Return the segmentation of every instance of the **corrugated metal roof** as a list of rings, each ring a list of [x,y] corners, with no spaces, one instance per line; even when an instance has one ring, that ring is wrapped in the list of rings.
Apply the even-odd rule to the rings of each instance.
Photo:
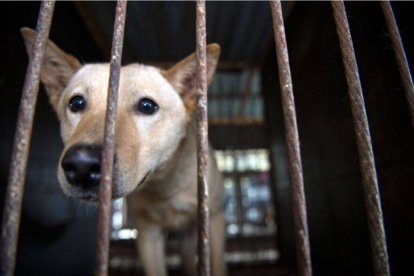
[[[253,120],[262,120],[264,112],[263,107],[263,100],[261,96],[261,73],[257,70],[244,70],[240,72],[235,72],[221,71],[217,72],[213,82],[209,87],[209,94],[208,109],[210,122],[217,123],[224,119],[230,120],[245,119],[252,121]]]
[[[125,63],[133,62],[158,63],[173,62],[180,59],[194,51],[195,47],[195,2],[191,1],[174,2],[170,1],[153,1],[147,2],[133,1],[128,3],[128,8],[125,37],[124,58]],[[207,11],[207,42],[218,42],[222,46],[221,63],[245,63],[252,65],[258,62],[268,47],[272,38],[272,26],[269,2],[245,1],[240,2],[228,1],[208,1],[206,5]],[[100,35],[101,46],[108,53],[111,43],[115,2],[97,2],[80,2],[77,5],[87,25],[91,28],[95,36]]]

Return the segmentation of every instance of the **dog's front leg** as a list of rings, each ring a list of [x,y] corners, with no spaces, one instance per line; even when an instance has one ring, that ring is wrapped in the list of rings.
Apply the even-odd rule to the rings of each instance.
[[[210,238],[211,251],[212,273],[213,276],[227,276],[227,270],[225,260],[224,258],[225,254],[225,223],[224,216],[223,212],[219,212],[212,217],[210,221]]]
[[[197,275],[196,256],[197,258],[197,229],[196,225],[192,225],[182,234],[184,234],[183,239],[181,245],[181,250],[182,266],[184,270],[188,276],[193,276]]]
[[[166,266],[165,262],[164,249],[165,238],[162,232],[162,229],[158,226],[154,225],[149,227],[147,226],[143,228],[139,229],[138,238],[137,240],[138,244],[138,249],[141,261],[143,265],[145,272],[147,276],[166,276],[167,274]]]

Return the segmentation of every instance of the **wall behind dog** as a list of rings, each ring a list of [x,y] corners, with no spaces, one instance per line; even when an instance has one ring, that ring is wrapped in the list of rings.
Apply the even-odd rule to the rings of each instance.
[[[92,275],[95,256],[96,211],[94,207],[76,203],[64,196],[57,182],[56,169],[62,145],[59,132],[59,124],[44,92],[41,88],[39,95],[36,112],[24,199],[17,262],[17,268],[16,275]],[[2,2],[0,4],[0,35],[1,39],[0,48],[0,89],[2,97],[0,101],[0,186],[0,208],[3,209],[4,195],[8,174],[19,103],[28,59],[20,33],[20,28],[26,26],[35,28],[38,12],[40,6],[38,2]],[[92,62],[102,60],[100,53],[83,24],[76,11],[73,3],[65,2],[57,2],[50,37],[65,50],[75,55],[82,61]]]
[[[286,24],[287,35],[301,146],[313,268],[314,275],[372,275],[371,252],[364,197],[350,104],[332,10],[329,2],[297,2]],[[375,2],[347,2],[346,6],[355,48],[365,100],[376,161],[392,275],[405,275],[412,270],[412,249],[414,245],[413,185],[414,173],[414,133],[395,58],[379,4]],[[295,264],[295,241],[291,208],[289,178],[287,170],[283,117],[276,73],[275,54],[272,50],[263,69],[263,82],[269,127],[271,149],[276,187],[276,205],[278,229],[278,242],[282,261]],[[393,4],[410,63],[414,62],[413,24],[411,19],[412,3],[397,2]]]

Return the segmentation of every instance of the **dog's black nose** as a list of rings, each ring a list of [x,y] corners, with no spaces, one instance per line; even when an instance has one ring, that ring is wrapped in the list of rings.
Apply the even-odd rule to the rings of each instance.
[[[101,163],[102,147],[98,145],[76,145],[69,148],[66,152],[62,160],[61,165],[64,171],[65,176],[68,182],[72,185],[85,188],[90,188],[98,185],[101,177],[100,168]]]

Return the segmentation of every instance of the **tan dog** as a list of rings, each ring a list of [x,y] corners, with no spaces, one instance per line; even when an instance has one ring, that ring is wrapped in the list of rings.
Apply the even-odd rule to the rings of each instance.
[[[187,232],[182,251],[183,263],[188,273],[195,274],[195,227],[197,202],[196,191],[196,140],[194,122],[192,114],[196,106],[195,72],[196,68],[196,55],[192,54],[168,70],[164,71],[154,67],[137,64],[122,67],[121,72],[116,133],[113,198],[128,196],[128,206],[138,229],[138,251],[147,275],[166,275],[163,229],[179,229]],[[63,191],[70,197],[93,202],[97,201],[100,176],[100,166],[109,75],[109,64],[88,64],[82,66],[77,59],[58,48],[53,42],[49,41],[41,72],[41,80],[61,123],[61,135],[65,145],[58,167],[58,178]],[[211,157],[209,165],[211,232],[212,275],[225,275],[224,252],[224,224],[222,208],[222,184],[220,175]],[[210,44],[207,49],[208,83],[212,80],[218,61],[220,49],[217,44]],[[23,28],[22,33],[29,53],[31,53],[35,32],[27,28]]]

